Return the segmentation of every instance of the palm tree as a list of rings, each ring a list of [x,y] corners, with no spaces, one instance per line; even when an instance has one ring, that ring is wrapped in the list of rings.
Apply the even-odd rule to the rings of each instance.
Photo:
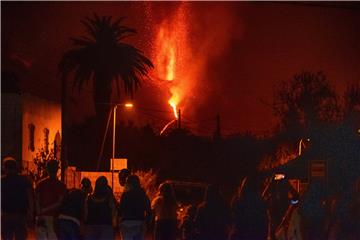
[[[140,85],[140,81],[147,76],[149,68],[153,68],[152,62],[138,49],[122,41],[137,32],[133,29],[120,24],[125,18],[120,18],[112,22],[112,17],[108,16],[104,16],[100,17],[95,14],[92,18],[88,17],[82,22],[86,29],[88,35],[77,38],[71,38],[74,48],[66,52],[61,59],[59,66],[59,70],[64,82],[68,77],[69,73],[74,72],[74,82],[73,87],[77,86],[80,92],[86,82],[92,81],[94,91],[93,98],[97,117],[101,119],[105,117],[110,106],[105,104],[110,102],[110,98],[112,91],[111,87],[114,80],[116,83],[117,89],[117,93],[120,94],[120,84],[124,89],[126,94],[133,95]]]
[[[76,38],[71,38],[74,48],[64,53],[58,67],[62,80],[62,131],[61,162],[62,166],[61,177],[63,181],[65,179],[64,175],[67,164],[67,144],[66,115],[66,91],[67,79],[72,72],[74,77],[73,87],[78,87],[79,91],[83,88],[85,83],[92,81],[94,94],[93,95],[97,119],[98,119],[101,127],[111,106],[109,104],[112,91],[111,87],[114,80],[116,83],[118,96],[120,93],[120,85],[124,88],[126,94],[133,95],[140,85],[140,81],[147,76],[149,68],[153,68],[152,62],[138,49],[122,41],[135,34],[135,30],[121,24],[124,18],[119,18],[112,22],[112,17],[106,16],[99,17],[95,13],[92,18],[88,17],[82,22],[86,29],[87,35]]]

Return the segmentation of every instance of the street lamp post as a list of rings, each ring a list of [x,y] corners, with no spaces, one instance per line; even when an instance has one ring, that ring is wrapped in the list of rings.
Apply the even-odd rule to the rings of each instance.
[[[299,143],[298,151],[298,155],[299,157],[302,153],[302,149],[306,147],[306,146],[303,139],[301,139]],[[310,142],[310,139],[308,138],[307,137],[306,142]]]
[[[115,104],[113,110],[113,128],[112,145],[112,152],[111,169],[112,187],[113,191],[114,189],[114,170],[115,152],[116,134],[116,117],[117,107],[119,106],[123,106],[126,108],[132,108],[133,106],[133,104],[131,103],[127,103],[123,104]]]
[[[115,105],[113,111],[113,136],[112,143],[113,141],[112,152],[112,157],[111,166],[112,182],[112,188],[114,191],[114,167],[115,151],[115,147],[116,127],[116,116],[117,106],[119,105]]]

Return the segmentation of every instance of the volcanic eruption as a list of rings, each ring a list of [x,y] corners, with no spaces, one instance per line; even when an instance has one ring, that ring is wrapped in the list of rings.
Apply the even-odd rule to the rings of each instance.
[[[160,81],[167,81],[166,87],[167,86],[170,96],[168,102],[173,112],[175,119],[171,120],[168,124],[166,124],[160,133],[161,134],[173,123],[178,119],[178,108],[185,96],[188,86],[187,82],[188,78],[184,68],[191,55],[190,50],[191,49],[188,44],[188,38],[187,7],[182,3],[176,10],[173,16],[162,21],[159,26],[156,36],[155,43],[154,57],[156,69],[155,70],[155,77]]]

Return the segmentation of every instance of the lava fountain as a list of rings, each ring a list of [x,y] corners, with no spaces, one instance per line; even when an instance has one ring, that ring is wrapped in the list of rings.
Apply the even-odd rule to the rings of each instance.
[[[214,18],[213,12],[206,9],[200,10],[189,3],[185,2],[180,2],[176,9],[169,12],[164,19],[158,23],[153,25],[155,27],[152,58],[154,62],[155,68],[152,75],[158,85],[167,92],[168,96],[166,99],[172,110],[175,121],[170,121],[173,123],[181,117],[178,114],[178,108],[189,115],[196,113],[196,108],[205,102],[211,86],[207,80],[207,73],[208,63],[210,59],[220,56],[226,48],[230,39],[229,32],[233,32],[233,17],[230,10],[217,6],[212,8],[217,12],[217,18]],[[169,126],[168,123],[163,130]]]
[[[187,8],[185,4],[180,4],[180,5],[172,16],[166,19],[159,24],[158,30],[156,35],[154,56],[155,62],[155,77],[161,81],[166,81],[168,90],[170,97],[167,101],[172,109],[175,119],[178,119],[178,107],[182,102],[188,90],[187,77],[185,73],[186,61],[189,61],[190,57],[190,48],[188,45]],[[168,126],[177,121],[171,120],[163,129],[161,133],[166,130]]]

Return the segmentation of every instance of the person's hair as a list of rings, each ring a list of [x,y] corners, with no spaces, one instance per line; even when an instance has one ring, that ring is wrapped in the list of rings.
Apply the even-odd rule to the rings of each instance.
[[[127,179],[131,174],[130,170],[126,168],[125,168],[121,170],[118,175],[120,185],[124,185],[125,184]]]
[[[81,181],[81,188],[85,191],[89,193],[93,192],[92,191],[92,187],[90,179],[86,177],[84,177]]]
[[[6,157],[3,159],[3,163],[4,169],[8,175],[8,173],[13,173],[17,172],[17,164],[16,160],[12,157]]]
[[[131,175],[127,177],[126,184],[128,188],[133,189],[139,189],[141,188],[140,181],[139,177],[136,175]]]
[[[54,160],[49,160],[46,164],[46,168],[47,172],[49,175],[50,176],[56,176],[57,172],[59,168],[59,164],[58,161]]]
[[[91,186],[91,182],[89,178],[85,177],[83,179],[82,177],[81,184],[82,185],[87,186],[85,187]]]
[[[108,193],[109,195],[109,190],[107,178],[105,176],[102,176],[98,177],[95,183],[94,196],[95,197],[99,198],[107,196]]]
[[[170,205],[176,205],[176,199],[174,191],[172,184],[168,182],[163,182],[159,187],[159,195],[163,197],[164,203]]]

